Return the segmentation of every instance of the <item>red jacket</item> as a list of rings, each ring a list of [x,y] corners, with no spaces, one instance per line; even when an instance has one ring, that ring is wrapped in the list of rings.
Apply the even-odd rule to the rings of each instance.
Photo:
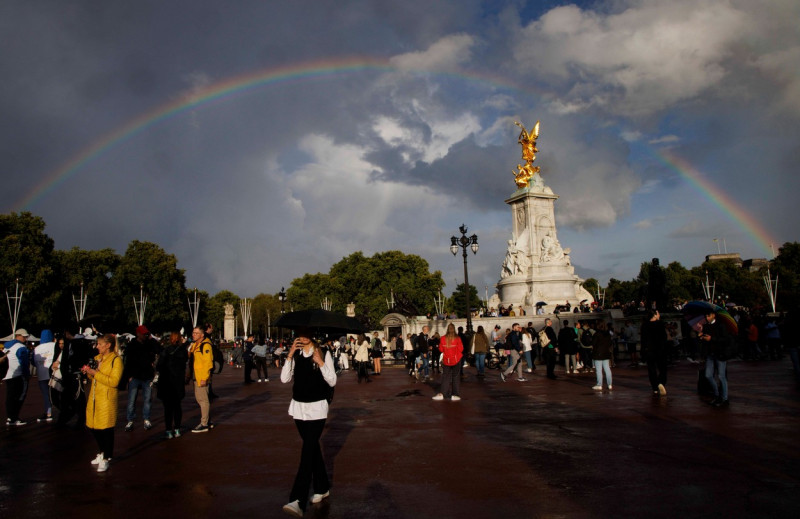
[[[448,344],[446,335],[440,338],[440,350],[443,355],[443,364],[447,366],[453,366],[458,364],[462,358],[463,352],[463,345],[460,337],[456,336],[452,343]]]

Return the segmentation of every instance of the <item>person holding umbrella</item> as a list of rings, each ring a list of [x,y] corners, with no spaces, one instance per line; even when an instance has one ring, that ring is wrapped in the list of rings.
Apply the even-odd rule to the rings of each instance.
[[[293,380],[292,397],[288,412],[293,418],[302,441],[302,446],[300,462],[294,483],[290,493],[290,502],[283,506],[284,512],[297,517],[302,517],[306,507],[309,490],[313,482],[314,494],[311,500],[313,504],[319,503],[330,496],[330,484],[322,454],[320,440],[326,421],[332,392],[337,380],[331,352],[321,348],[311,337],[311,332],[307,329],[297,329],[297,336],[290,349],[280,377],[282,383],[287,383]]]
[[[728,405],[728,386],[726,374],[727,361],[733,352],[734,340],[727,328],[717,317],[717,312],[710,308],[705,315],[706,324],[702,325],[702,331],[697,338],[706,346],[706,361],[705,376],[714,391],[714,399],[709,403],[715,407],[723,407]],[[715,374],[719,381],[715,380]]]

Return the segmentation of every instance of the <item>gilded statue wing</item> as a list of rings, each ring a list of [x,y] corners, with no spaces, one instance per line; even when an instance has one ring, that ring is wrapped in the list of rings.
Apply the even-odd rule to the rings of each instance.
[[[529,136],[531,136],[534,141],[538,139],[539,133],[540,121],[537,120],[537,121]]]
[[[515,120],[515,125],[516,125],[521,128],[521,132],[518,139],[520,142],[529,140],[530,136],[528,132],[522,124],[516,121]],[[536,130],[538,136],[538,121],[537,123]]]

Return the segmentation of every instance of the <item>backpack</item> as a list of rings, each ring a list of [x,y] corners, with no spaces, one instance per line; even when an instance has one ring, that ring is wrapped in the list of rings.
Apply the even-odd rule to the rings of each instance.
[[[541,348],[547,347],[550,343],[551,342],[546,332],[546,328],[544,328],[538,332],[538,337],[539,343]]]
[[[217,374],[221,373],[223,368],[225,364],[224,356],[217,342],[209,340],[211,342],[213,358],[213,363],[218,366]]]
[[[592,345],[592,338],[593,334],[587,329],[582,332],[580,343],[581,342],[582,346],[587,347],[591,347]]]

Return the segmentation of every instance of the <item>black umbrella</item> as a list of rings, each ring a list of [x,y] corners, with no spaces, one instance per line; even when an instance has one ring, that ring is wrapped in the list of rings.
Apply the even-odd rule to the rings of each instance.
[[[542,301],[538,302],[537,302],[535,306],[539,307],[542,306],[546,306],[547,304],[546,302]]]
[[[342,314],[321,309],[312,309],[287,313],[281,316],[272,326],[293,329],[311,329],[320,332],[341,332],[362,333],[366,331],[359,321],[355,319]]]

